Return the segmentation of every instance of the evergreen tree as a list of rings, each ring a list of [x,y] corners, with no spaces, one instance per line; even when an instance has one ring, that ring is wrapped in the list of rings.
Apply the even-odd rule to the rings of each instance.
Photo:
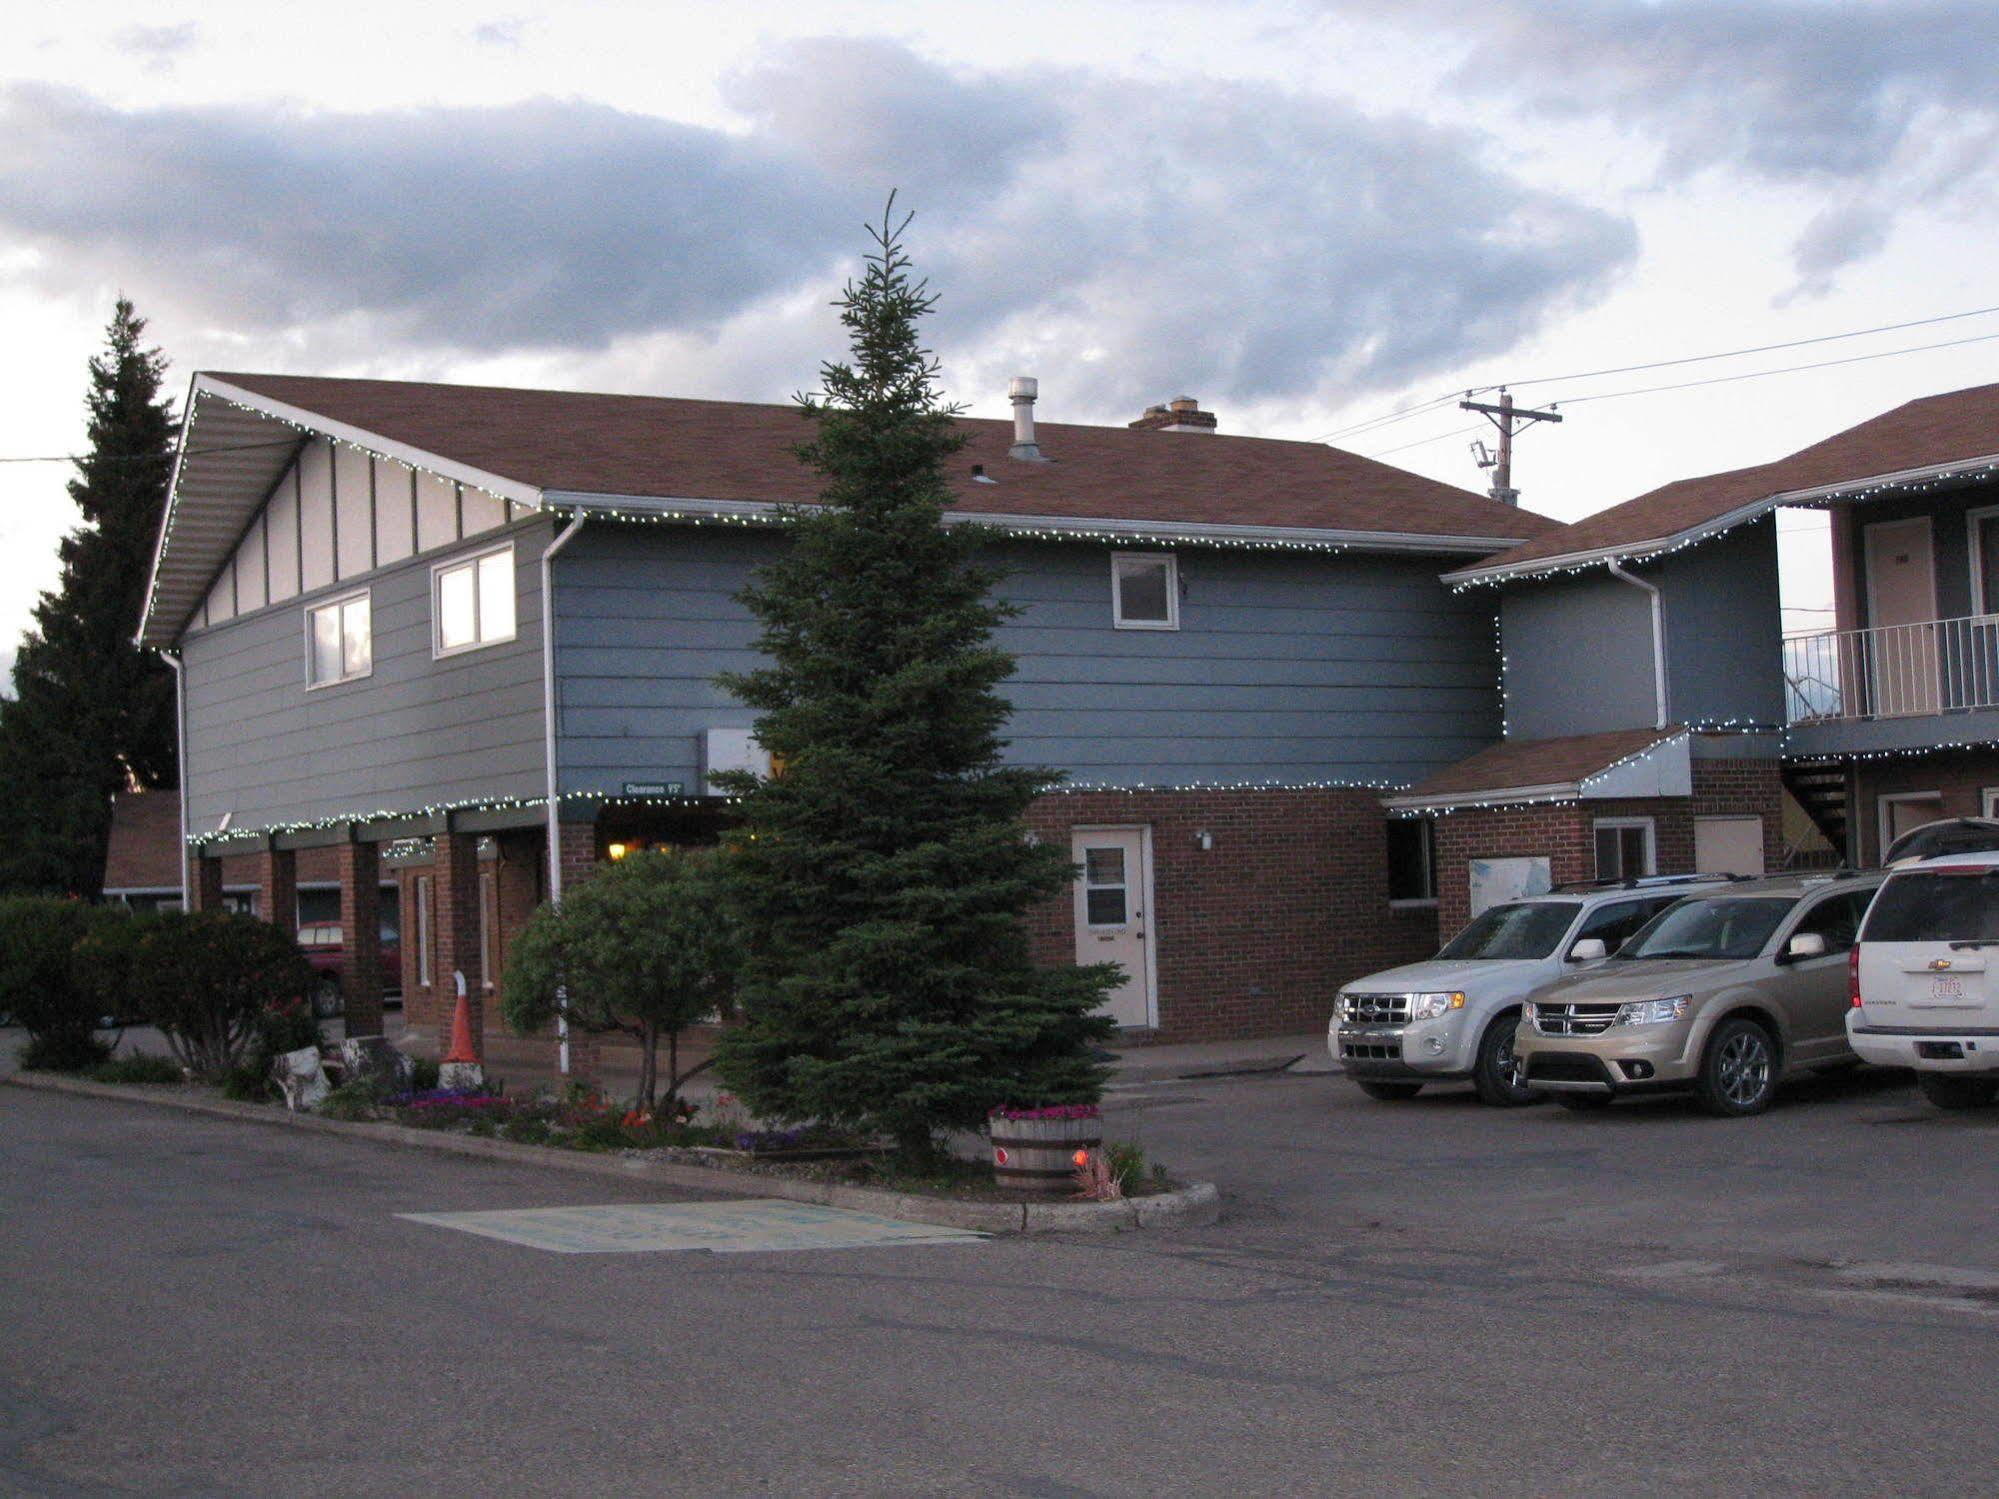
[[[778,1120],[814,1119],[887,1133],[912,1157],[934,1150],[937,1130],[978,1126],[993,1105],[1094,1102],[1104,1079],[1091,1047],[1111,1032],[1098,1011],[1117,971],[1108,965],[1038,969],[1030,962],[1022,915],[1066,886],[1073,872],[1063,851],[1026,840],[1021,817],[1060,773],[1001,764],[1007,704],[996,689],[1014,667],[990,636],[1009,609],[988,597],[997,575],[978,561],[967,529],[943,527],[947,458],[962,445],[917,327],[935,300],[912,276],[898,226],[885,216],[861,279],[840,300],[853,360],[822,367],[823,394],[799,399],[816,432],[797,455],[825,478],[820,506],[790,514],[785,555],[760,571],[743,599],[759,620],[765,667],[721,681],[760,714],[755,732],[780,771],[768,780],[739,775],[731,788],[745,795],[737,893],[751,951],[739,991],[742,1019],[722,1035],[716,1065],[752,1110]]]
[[[173,681],[166,664],[133,644],[172,464],[176,421],[171,402],[160,395],[166,363],[158,350],[141,345],[145,322],[122,297],[107,331],[107,349],[90,361],[88,449],[68,487],[83,522],[60,543],[61,582],[38,601],[15,663],[13,700],[0,702],[0,889],[95,895],[101,887],[113,792],[131,787],[172,787],[177,776]]]

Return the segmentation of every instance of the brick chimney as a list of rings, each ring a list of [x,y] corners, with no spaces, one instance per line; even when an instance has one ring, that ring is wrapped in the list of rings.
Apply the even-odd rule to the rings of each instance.
[[[1131,429],[1146,429],[1173,432],[1214,432],[1218,424],[1215,414],[1201,410],[1196,399],[1188,396],[1180,396],[1163,405],[1151,405],[1139,419],[1128,424]]]

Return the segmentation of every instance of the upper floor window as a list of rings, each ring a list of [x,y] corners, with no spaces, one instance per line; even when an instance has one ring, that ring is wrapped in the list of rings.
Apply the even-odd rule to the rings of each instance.
[[[1629,880],[1656,875],[1654,820],[1647,818],[1603,818],[1594,821],[1596,877],[1602,880]]]
[[[1178,629],[1177,558],[1170,553],[1112,553],[1114,624],[1118,629]]]
[[[514,548],[508,545],[489,552],[437,565],[433,570],[434,654],[441,656],[514,639],[516,627]]]
[[[369,593],[365,591],[307,608],[306,623],[309,686],[318,687],[365,677],[372,672],[371,602]]]

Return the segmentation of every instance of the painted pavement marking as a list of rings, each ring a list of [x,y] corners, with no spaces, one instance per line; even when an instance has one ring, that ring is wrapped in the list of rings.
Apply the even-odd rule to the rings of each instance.
[[[753,1199],[684,1204],[626,1204],[495,1211],[397,1214],[401,1219],[456,1230],[550,1252],[573,1254],[707,1250],[716,1253],[733,1253],[975,1242],[987,1237],[980,1233],[892,1219],[865,1213],[777,1199]]]

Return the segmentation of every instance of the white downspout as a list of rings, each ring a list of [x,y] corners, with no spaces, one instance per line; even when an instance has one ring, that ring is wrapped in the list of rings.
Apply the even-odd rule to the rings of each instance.
[[[175,700],[177,791],[180,836],[178,850],[182,906],[184,912],[193,910],[193,896],[189,869],[188,770],[186,756],[184,663],[177,654],[164,650],[159,652],[176,677]]]
[[[562,897],[556,714],[556,687],[553,634],[553,559],[583,527],[587,514],[579,509],[540,556],[540,583],[543,644],[543,673],[546,822],[549,903],[559,904]],[[570,1049],[566,1011],[559,1006],[557,1020],[560,1071],[566,1078],[570,1071]]]
[[[1668,684],[1666,667],[1662,596],[1657,586],[1625,570],[1613,557],[1605,562],[1609,573],[1620,580],[1644,591],[1649,595],[1655,684],[1656,728],[1663,729],[1669,725]]]

